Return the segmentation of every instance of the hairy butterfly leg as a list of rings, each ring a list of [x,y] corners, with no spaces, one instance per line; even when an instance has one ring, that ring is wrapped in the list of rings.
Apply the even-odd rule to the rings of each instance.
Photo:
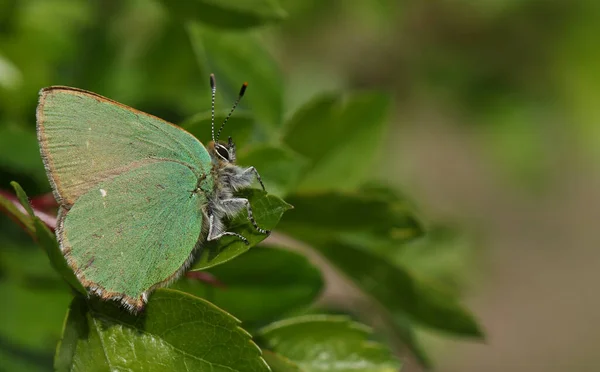
[[[266,191],[265,187],[261,178],[258,172],[255,167],[251,166],[251,167],[246,168],[231,178],[231,184],[234,189],[238,190],[247,187],[252,184],[254,178],[256,178],[262,187],[263,191]]]
[[[269,235],[271,231],[260,228],[253,216],[253,212],[249,200],[244,198],[232,198],[228,199],[222,200],[222,204],[227,205],[232,205],[231,210],[237,211],[245,207],[247,211],[247,215],[248,219],[252,224],[255,228],[255,229],[261,233]]]
[[[233,232],[223,231],[224,227],[222,223],[219,219],[215,219],[215,215],[210,215],[208,219],[209,221],[209,230],[207,238],[207,241],[217,240],[224,236],[233,236],[238,238],[243,241],[247,245],[249,245],[249,241],[245,237],[240,234]]]

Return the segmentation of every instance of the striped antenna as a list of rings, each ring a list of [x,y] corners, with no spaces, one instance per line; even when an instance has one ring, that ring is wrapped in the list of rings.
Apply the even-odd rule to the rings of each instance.
[[[214,74],[210,73],[210,85],[212,92],[211,114],[211,129],[212,139],[214,143],[215,141],[215,133],[214,129],[215,119],[215,105],[216,87],[216,83],[215,79]]]
[[[222,130],[236,108],[244,94],[248,85],[249,84],[245,81],[240,90],[238,97],[234,103],[233,107],[224,121],[221,125],[217,133],[216,140],[217,142],[219,138]],[[213,101],[214,103],[214,98]]]

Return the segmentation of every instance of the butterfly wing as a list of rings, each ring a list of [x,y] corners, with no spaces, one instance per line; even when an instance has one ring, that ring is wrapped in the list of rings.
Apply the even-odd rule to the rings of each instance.
[[[176,277],[184,269],[199,238],[202,226],[202,209],[206,203],[203,194],[194,193],[199,178],[205,176],[204,186],[211,188],[212,179],[210,175],[211,159],[203,145],[187,132],[164,121],[93,93],[67,87],[52,87],[41,90],[37,114],[38,136],[43,160],[56,197],[60,204],[57,236],[65,257],[84,285],[104,298],[120,299],[128,308],[139,309],[150,291]]]
[[[85,287],[106,299],[118,299],[129,308],[139,310],[145,302],[149,291],[176,278],[189,263],[193,249],[199,239],[203,218],[202,207],[206,202],[202,193],[195,193],[197,178],[187,166],[174,162],[158,162],[141,166],[96,185],[80,196],[71,209],[61,208],[57,237],[69,264]]]
[[[51,87],[41,90],[37,114],[38,137],[42,156],[55,196],[61,205],[69,207],[81,196],[96,184],[143,165],[155,162],[166,161],[178,162],[190,168],[198,177],[209,172],[211,161],[209,154],[200,142],[184,130],[155,117],[93,93],[69,87]]]

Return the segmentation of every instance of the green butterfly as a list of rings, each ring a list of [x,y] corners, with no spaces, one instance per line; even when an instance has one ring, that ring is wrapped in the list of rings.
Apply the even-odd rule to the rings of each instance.
[[[75,88],[57,86],[41,89],[37,112],[37,131],[41,154],[55,197],[60,205],[56,233],[63,254],[80,281],[88,290],[104,299],[118,300],[131,311],[136,312],[142,309],[151,291],[178,278],[191,263],[196,248],[205,240],[211,241],[227,235],[236,237],[248,244],[247,238],[226,230],[224,219],[238,214],[245,209],[252,224],[260,233],[270,233],[257,225],[252,215],[252,209],[247,199],[235,197],[233,192],[249,187],[256,178],[265,190],[256,168],[235,166],[236,148],[230,136],[228,143],[219,143],[219,135],[229,117],[224,121],[215,138],[214,117],[216,84],[211,74],[212,104],[212,140],[206,147],[193,136],[177,126],[99,95]],[[234,111],[248,86],[245,82],[230,113]]]

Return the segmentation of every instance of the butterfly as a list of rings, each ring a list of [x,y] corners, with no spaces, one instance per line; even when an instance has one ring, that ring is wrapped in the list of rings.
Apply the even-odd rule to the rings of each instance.
[[[62,253],[79,280],[88,291],[106,299],[120,301],[129,311],[136,312],[142,310],[152,290],[174,281],[190,266],[197,248],[204,242],[216,240],[224,236],[233,236],[249,244],[244,236],[226,229],[226,219],[244,212],[256,230],[264,234],[270,233],[256,224],[249,200],[235,196],[236,191],[250,187],[256,179],[264,191],[264,185],[256,168],[236,166],[236,147],[230,136],[227,143],[219,142],[221,131],[246,91],[247,83],[243,85],[229,114],[215,135],[215,78],[211,73],[210,84],[212,92],[211,125],[212,140],[206,147],[188,132],[163,120],[94,93],[71,87],[53,86],[41,90],[37,112],[37,135],[44,166],[59,208],[56,234]]]

